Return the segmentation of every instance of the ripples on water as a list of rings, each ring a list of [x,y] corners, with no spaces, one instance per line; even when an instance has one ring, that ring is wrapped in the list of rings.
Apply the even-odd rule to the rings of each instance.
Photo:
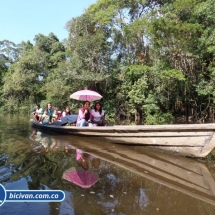
[[[113,145],[102,141],[76,137],[51,134],[40,133],[35,136],[29,137],[34,131],[29,122],[27,117],[4,116],[4,120],[0,122],[0,182],[8,190],[28,190],[52,189],[63,190],[67,196],[63,202],[38,203],[34,202],[13,203],[5,202],[0,209],[0,214],[74,214],[78,215],[87,214],[97,215],[102,214],[138,215],[139,214],[172,214],[176,215],[187,214],[191,215],[198,214],[204,214],[211,215],[215,213],[215,182],[213,177],[205,164],[198,162],[194,159],[190,159],[167,155],[146,149]],[[64,172],[70,168],[84,168],[89,169],[90,173],[99,178],[94,180],[94,184],[91,186],[93,179],[88,181],[88,188],[82,188],[84,185],[75,185],[79,182],[70,182],[62,178]],[[214,171],[213,167],[209,170]]]

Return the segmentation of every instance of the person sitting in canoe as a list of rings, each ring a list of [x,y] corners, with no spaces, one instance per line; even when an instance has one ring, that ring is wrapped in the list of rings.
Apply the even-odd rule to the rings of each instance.
[[[106,126],[107,124],[107,122],[105,120],[105,114],[103,109],[102,111],[102,106],[100,102],[96,102],[94,106],[94,109],[92,111],[92,117],[93,115],[92,121],[94,126]]]
[[[52,104],[50,103],[49,102],[45,108],[47,110],[47,114],[49,117],[49,122],[53,121],[52,120],[52,118],[53,112],[54,112],[52,108]],[[43,117],[42,115],[39,119],[39,122],[42,122],[43,121]]]
[[[52,119],[53,112],[54,112],[52,108],[52,104],[50,103],[47,104],[47,109],[49,117],[50,117],[49,121],[53,120]]]
[[[86,101],[83,103],[83,107],[79,109],[79,113],[78,114],[76,126],[78,127],[82,127],[87,126],[91,127],[93,126],[92,121],[92,112],[90,108],[89,109],[90,105],[90,102],[88,101]]]
[[[64,111],[63,110],[62,117],[64,117],[70,115],[72,115],[72,113],[70,109],[71,108],[67,106]]]
[[[58,111],[55,107],[54,112],[52,115],[52,122],[56,121],[57,119],[58,121]]]
[[[40,104],[36,104],[36,109],[32,112],[33,116],[33,119],[38,122],[39,122],[39,120],[43,113],[43,110],[40,106]]]
[[[48,113],[48,109],[46,109],[45,108],[44,113],[41,118],[41,119],[42,124],[46,125],[44,124],[49,124],[50,122],[50,117]]]
[[[62,111],[58,110],[58,115],[57,120],[61,120],[62,116]]]

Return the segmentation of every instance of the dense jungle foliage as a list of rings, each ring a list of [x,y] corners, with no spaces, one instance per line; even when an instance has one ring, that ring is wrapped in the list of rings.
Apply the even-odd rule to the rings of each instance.
[[[65,24],[68,31],[68,38],[61,42],[53,32],[47,36],[39,34],[34,37],[34,44],[24,40],[20,45],[7,40],[0,41],[0,106],[2,110],[13,112],[20,111],[29,111],[37,102],[44,106],[51,101],[55,107],[63,108],[68,104],[75,113],[80,106],[80,102],[74,101],[69,98],[70,94],[78,90],[87,88],[98,92],[103,95],[103,106],[109,120],[124,119],[140,119],[143,124],[155,124],[174,123],[176,119],[181,118],[188,123],[191,119],[193,123],[214,122],[215,84],[215,0],[99,0],[94,4],[89,6],[81,16],[74,18]]]

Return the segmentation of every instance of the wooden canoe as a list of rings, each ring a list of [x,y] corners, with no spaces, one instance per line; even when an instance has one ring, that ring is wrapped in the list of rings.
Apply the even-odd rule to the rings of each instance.
[[[156,152],[145,148],[137,147],[127,147],[116,144],[107,144],[87,138],[83,137],[79,138],[76,137],[72,139],[71,143],[73,147],[81,148],[81,150],[103,160],[107,161],[130,171],[143,177],[183,193],[190,196],[201,200],[211,204],[215,205],[215,180],[209,171],[205,164],[190,158],[186,158],[169,154]]]
[[[42,130],[66,134],[70,134],[75,135],[92,137],[103,138],[113,143],[125,144],[130,145],[138,145],[149,146],[153,147],[176,154],[184,156],[195,157],[205,157],[212,151],[215,146],[215,124],[192,124],[170,125],[135,125],[127,126],[129,125],[118,126],[90,127],[63,126],[53,125],[43,125],[36,122],[32,120],[32,125],[37,128]]]

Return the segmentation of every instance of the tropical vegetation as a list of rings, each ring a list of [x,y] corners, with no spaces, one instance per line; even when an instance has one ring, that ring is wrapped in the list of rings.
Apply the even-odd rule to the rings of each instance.
[[[0,106],[2,110],[14,112],[19,111],[29,111],[36,102],[43,105],[51,101],[53,105],[62,108],[69,104],[75,112],[80,105],[77,101],[73,101],[69,98],[70,94],[78,90],[87,88],[98,92],[103,95],[103,105],[109,119],[137,119],[146,124],[156,124],[173,123],[180,118],[185,122],[191,121],[197,123],[201,123],[214,120],[215,86],[215,15],[215,0],[106,0],[99,0],[94,4],[90,5],[82,15],[66,22],[66,27],[68,31],[68,38],[61,42],[53,32],[48,35],[39,34],[35,36],[33,45],[30,41],[24,41],[19,45],[7,40],[0,41]]]

